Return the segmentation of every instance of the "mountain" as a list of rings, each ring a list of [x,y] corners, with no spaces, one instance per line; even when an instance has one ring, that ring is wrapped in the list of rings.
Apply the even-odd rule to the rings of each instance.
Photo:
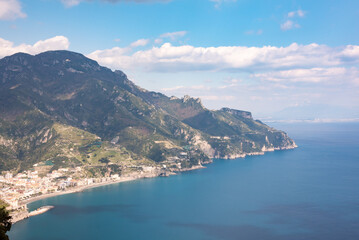
[[[14,169],[18,171],[40,166],[44,172],[63,167],[83,166],[92,175],[103,174],[109,166],[114,171],[119,173],[143,166],[169,166],[173,169],[190,168],[210,161],[212,157],[225,158],[243,157],[248,154],[257,154],[267,150],[294,148],[296,144],[284,132],[276,130],[253,118],[249,112],[225,108],[215,111],[208,110],[202,105],[200,100],[186,96],[184,98],[168,97],[160,93],[145,90],[137,86],[121,71],[113,71],[78,53],[66,51],[50,51],[33,56],[22,52],[0,59],[0,171]]]

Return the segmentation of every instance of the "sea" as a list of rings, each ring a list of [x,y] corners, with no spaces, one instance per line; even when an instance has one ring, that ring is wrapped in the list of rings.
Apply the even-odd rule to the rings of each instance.
[[[359,123],[269,123],[274,127],[285,131],[297,142],[298,148],[289,150],[269,152],[261,156],[249,156],[245,158],[230,160],[217,159],[203,169],[182,173],[174,176],[145,179],[115,184],[87,190],[77,193],[53,197],[34,202],[29,205],[30,210],[46,205],[54,205],[53,209],[43,214],[29,218],[13,225],[9,235],[10,240],[176,240],[352,240],[359,239]]]

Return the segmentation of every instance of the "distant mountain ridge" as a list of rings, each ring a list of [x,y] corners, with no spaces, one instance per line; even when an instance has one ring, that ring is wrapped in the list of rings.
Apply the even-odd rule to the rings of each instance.
[[[22,52],[0,59],[0,171],[12,169],[22,170],[32,168],[35,163],[43,164],[50,161],[51,169],[62,167],[86,166],[89,170],[110,163],[123,171],[130,166],[140,163],[150,165],[166,164],[176,168],[187,168],[209,162],[211,158],[231,158],[242,157],[248,154],[256,154],[276,149],[286,149],[295,147],[294,141],[288,137],[286,133],[271,128],[259,121],[254,120],[250,112],[225,108],[215,111],[207,110],[198,99],[187,96],[183,98],[168,97],[160,93],[144,90],[130,81],[122,71],[113,71],[78,53],[67,51],[49,51],[33,56]]]

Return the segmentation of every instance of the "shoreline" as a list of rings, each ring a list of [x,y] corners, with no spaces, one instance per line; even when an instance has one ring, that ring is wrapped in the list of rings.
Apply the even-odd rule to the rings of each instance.
[[[31,198],[20,203],[27,206],[27,205],[33,202],[40,200],[57,196],[62,195],[81,192],[88,189],[95,188],[103,186],[110,185],[123,182],[127,182],[142,179],[149,178],[160,177],[160,174],[155,173],[157,174],[150,174],[141,176],[141,175],[138,176],[124,177],[121,179],[111,181],[107,181],[79,187],[74,187],[68,190],[57,192],[46,194],[45,194]],[[200,169],[206,168],[205,166],[199,165],[197,166],[192,166],[194,167],[184,169],[176,172],[171,172],[169,175],[165,176],[161,176],[164,177],[168,177],[172,175],[177,175],[178,173],[190,171]],[[205,164],[208,164],[212,162],[209,162]]]
[[[81,192],[85,190],[113,184],[132,181],[140,179],[149,178],[160,177],[160,176],[164,177],[168,177],[172,175],[176,175],[179,173],[206,168],[205,166],[201,165],[197,165],[190,168],[183,169],[176,171],[169,171],[167,175],[163,176],[158,172],[154,173],[142,174],[134,176],[129,176],[121,177],[120,179],[107,181],[84,186],[74,187],[68,190],[46,194],[34,197],[21,202],[21,205],[25,205],[25,210],[19,213],[20,217],[16,218],[12,223],[13,224],[25,219],[29,218],[29,212],[27,206],[28,204],[44,199],[64,195]],[[266,151],[249,153],[241,155],[242,156],[236,155],[235,157],[219,158],[214,157],[208,162],[202,164],[208,164],[213,163],[213,159],[224,159],[224,160],[244,158],[247,156],[259,155],[263,155],[267,152],[282,150],[288,150],[297,148],[299,146],[296,145],[288,147],[279,149],[266,149]]]
[[[140,179],[142,178],[138,178],[132,177],[134,178],[126,179],[121,179],[113,181],[109,181],[105,182],[97,183],[91,185],[76,187],[74,187],[68,190],[51,193],[45,194],[39,196],[33,197],[21,202],[21,206],[22,204],[24,206],[24,210],[21,211],[12,216],[12,224],[16,224],[16,223],[28,218],[31,217],[30,214],[31,212],[28,211],[28,204],[44,199],[64,195],[75,193],[78,193],[88,189],[104,186],[113,184],[118,183],[136,180],[136,179]]]
[[[64,195],[74,193],[81,192],[87,189],[98,187],[110,184],[118,183],[122,181],[110,181],[106,182],[98,183],[91,185],[88,186],[74,187],[68,190],[45,194],[31,198],[20,203],[26,205],[27,205],[33,202],[44,199],[54,197],[61,195]],[[128,181],[130,181],[129,179]]]
[[[21,205],[25,205],[25,209],[13,216],[12,224],[14,224],[30,217],[28,209],[28,204],[44,199],[58,196],[81,192],[90,189],[124,182],[128,182],[141,179],[159,177],[161,176],[160,173],[150,173],[148,174],[142,174],[135,176],[125,176],[120,179],[107,181],[84,186],[74,187],[68,190],[51,193],[45,194],[39,196],[33,197],[21,202]],[[206,168],[205,166],[200,165],[194,166],[190,168],[183,169],[179,171],[175,172],[171,171],[168,175],[162,177],[168,177],[172,175],[177,175],[178,173],[190,171],[200,169]],[[207,164],[212,162],[208,162]]]

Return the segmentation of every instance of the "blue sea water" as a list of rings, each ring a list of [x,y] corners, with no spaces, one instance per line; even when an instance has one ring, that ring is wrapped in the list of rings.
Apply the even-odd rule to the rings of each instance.
[[[293,150],[279,151],[267,153],[263,156],[254,156],[233,160],[216,160],[206,168],[169,177],[147,179],[105,186],[78,193],[54,197],[30,204],[31,210],[47,204],[56,207],[42,215],[35,216],[14,225],[10,233],[10,240],[101,240],[124,239],[169,240],[216,239],[231,240],[352,240],[359,239],[359,123],[331,124],[282,124],[270,124],[287,132],[295,140],[299,147]]]

